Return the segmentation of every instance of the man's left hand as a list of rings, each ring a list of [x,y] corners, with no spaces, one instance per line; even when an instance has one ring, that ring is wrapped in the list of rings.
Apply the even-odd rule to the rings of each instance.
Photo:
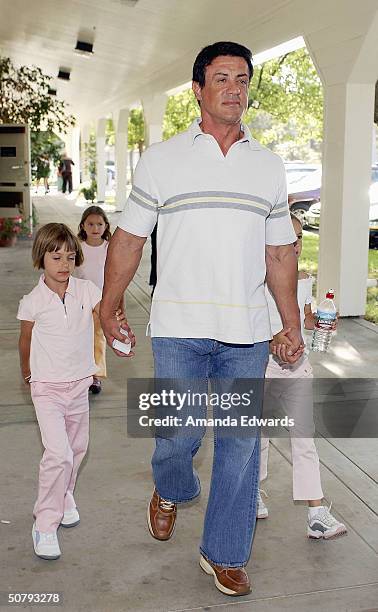
[[[298,361],[303,354],[304,350],[304,345],[300,330],[297,328],[291,328],[289,327],[282,330],[279,335],[283,340],[278,344],[273,342],[271,346],[271,352],[279,358],[282,362],[292,364]]]

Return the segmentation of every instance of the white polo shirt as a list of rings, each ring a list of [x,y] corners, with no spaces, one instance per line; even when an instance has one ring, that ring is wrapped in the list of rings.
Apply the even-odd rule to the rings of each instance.
[[[230,147],[225,157],[214,137],[201,131],[198,118],[188,130],[164,142],[152,145],[142,156],[135,171],[133,188],[118,224],[120,228],[140,237],[149,237],[158,219],[157,248],[157,283],[151,308],[150,331],[153,337],[209,338],[231,343],[252,343],[271,339],[271,332],[264,290],[265,269],[265,245],[280,245],[292,243],[296,240],[288,209],[285,169],[281,158],[255,141],[246,126],[241,126],[245,136]]]
[[[101,291],[95,284],[88,280],[83,280],[70,277],[65,296],[64,303],[56,293],[48,288],[42,275],[37,286],[20,300],[17,319],[34,322],[32,333],[30,357],[31,381],[48,382],[70,382],[82,379],[95,373],[98,369],[94,360],[93,337],[93,321],[92,312],[94,308],[101,299]]]

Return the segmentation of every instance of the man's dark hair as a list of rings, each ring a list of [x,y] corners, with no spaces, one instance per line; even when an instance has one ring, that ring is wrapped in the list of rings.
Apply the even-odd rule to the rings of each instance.
[[[194,63],[192,80],[199,83],[200,87],[204,87],[205,83],[205,68],[210,65],[215,58],[219,56],[233,56],[242,57],[247,63],[249,71],[249,79],[250,81],[253,75],[252,54],[248,48],[240,44],[232,42],[217,42],[203,48],[197,56]]]

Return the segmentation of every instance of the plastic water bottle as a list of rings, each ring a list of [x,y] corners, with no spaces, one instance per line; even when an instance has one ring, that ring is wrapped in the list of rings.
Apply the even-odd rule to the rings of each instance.
[[[318,307],[316,315],[317,315],[317,321],[313,333],[311,346],[311,350],[318,352],[326,352],[330,344],[332,336],[332,326],[336,318],[337,310],[333,301],[334,295],[334,290],[329,290],[326,295],[326,298],[322,301]]]

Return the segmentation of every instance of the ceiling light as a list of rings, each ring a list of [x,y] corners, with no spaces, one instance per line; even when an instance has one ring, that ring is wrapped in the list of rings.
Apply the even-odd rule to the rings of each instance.
[[[119,3],[130,6],[134,7],[137,3],[140,0],[118,0],[118,1]],[[117,1],[117,0],[113,0],[113,1]]]
[[[76,44],[75,51],[77,53],[84,56],[89,57],[93,55],[93,44],[91,43],[86,42],[78,40]]]
[[[58,78],[66,81],[70,80],[70,72],[68,69],[60,68],[58,74]]]

